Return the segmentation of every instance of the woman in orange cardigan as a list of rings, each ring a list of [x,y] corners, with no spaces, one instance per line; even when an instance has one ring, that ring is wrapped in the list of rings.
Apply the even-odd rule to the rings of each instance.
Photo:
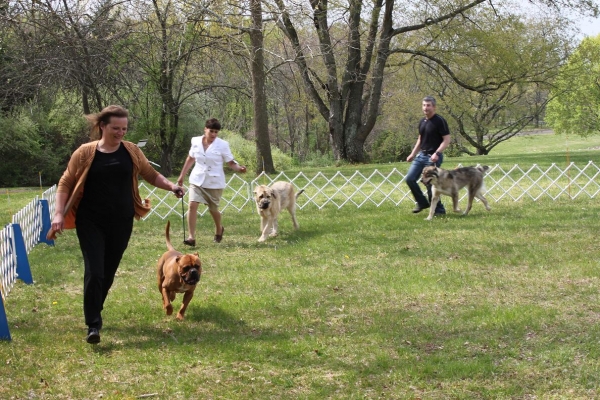
[[[83,303],[85,322],[88,327],[87,342],[93,344],[100,342],[100,330],[102,326],[101,311],[132,232],[133,220],[140,218],[149,212],[150,207],[141,200],[138,189],[138,175],[156,187],[173,192],[180,199],[184,194],[183,189],[169,181],[152,167],[141,150],[135,144],[122,140],[128,129],[128,110],[119,106],[108,106],[98,113],[85,116],[91,125],[91,142],[80,146],[72,155],[58,185],[55,204],[55,213],[48,237],[53,238],[64,229],[75,228],[84,260],[84,298]]]

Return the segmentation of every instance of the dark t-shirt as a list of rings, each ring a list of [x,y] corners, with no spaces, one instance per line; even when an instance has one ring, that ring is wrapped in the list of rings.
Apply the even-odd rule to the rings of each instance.
[[[133,218],[135,213],[134,208],[132,185],[133,161],[122,143],[116,152],[110,153],[103,153],[96,150],[94,158],[87,177],[85,183],[83,196],[78,208],[77,213],[93,219],[104,218],[114,219]]]
[[[421,150],[428,154],[433,154],[439,147],[443,141],[443,137],[450,134],[448,125],[445,119],[436,114],[430,119],[423,118],[419,123],[419,133],[421,137]]]

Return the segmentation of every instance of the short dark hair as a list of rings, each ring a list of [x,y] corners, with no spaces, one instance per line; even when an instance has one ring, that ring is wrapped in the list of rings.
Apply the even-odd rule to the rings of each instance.
[[[217,130],[217,131],[221,130],[221,125],[219,121],[215,118],[211,118],[207,120],[205,124],[205,128]]]
[[[425,102],[431,103],[434,106],[436,106],[436,99],[432,96],[425,96],[422,101]]]

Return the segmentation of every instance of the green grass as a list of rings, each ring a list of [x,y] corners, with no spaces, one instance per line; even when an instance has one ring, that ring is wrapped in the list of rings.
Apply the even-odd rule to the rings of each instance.
[[[582,166],[593,160],[597,165],[600,161],[600,135],[592,136],[585,138],[571,135],[569,136],[553,134],[542,134],[540,135],[528,135],[515,137],[507,141],[501,143],[491,151],[490,155],[479,157],[472,157],[466,156],[448,159],[454,161],[459,161],[465,165],[473,163],[474,159],[478,163],[492,165],[499,164],[503,166],[511,166],[517,164],[526,166],[536,164],[542,166],[547,166],[553,163],[563,167],[572,162]]]
[[[41,188],[0,188],[0,224],[2,227],[11,222],[12,216],[33,200],[38,196],[41,198],[42,192],[48,188]]]
[[[509,168],[517,164],[524,167],[528,167],[535,164],[541,167],[547,167],[554,164],[563,168],[571,162],[583,167],[591,161],[600,164],[600,135],[592,136],[586,138],[552,134],[539,134],[514,137],[507,141],[501,143],[493,149],[489,155],[483,156],[474,156],[464,155],[460,157],[445,157],[443,167],[453,168],[459,164],[464,166],[479,164],[494,165],[498,164],[504,168]],[[348,177],[358,170],[365,175],[369,174],[376,170],[383,172],[388,172],[395,168],[404,173],[408,170],[409,163],[405,162],[378,164],[357,165],[347,164],[337,166],[312,168],[300,167],[285,171],[287,176],[294,177],[297,173],[302,172],[310,177],[319,171],[329,176],[339,171]]]
[[[280,236],[259,245],[259,217],[249,208],[224,214],[225,236],[222,244],[212,244],[213,224],[207,216],[199,219],[198,249],[205,272],[183,322],[164,315],[156,286],[155,263],[164,250],[164,221],[157,218],[135,223],[133,235],[105,307],[102,342],[96,346],[86,345],[82,311],[82,259],[73,230],[61,235],[53,248],[40,244],[29,254],[35,285],[15,284],[5,304],[13,341],[0,343],[0,398],[93,399],[130,399],[146,396],[159,399],[449,399],[597,398],[600,394],[599,382],[600,250],[597,243],[599,210],[597,199],[513,201],[492,202],[489,214],[478,202],[469,216],[451,215],[428,222],[410,213],[411,205],[315,210],[311,206],[297,212],[301,230],[294,232],[288,214],[280,218]],[[183,251],[181,220],[171,219],[173,243]]]

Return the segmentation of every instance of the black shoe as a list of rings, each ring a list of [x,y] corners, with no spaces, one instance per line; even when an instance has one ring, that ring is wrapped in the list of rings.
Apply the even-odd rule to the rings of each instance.
[[[446,212],[445,211],[439,212],[436,211],[434,214],[434,216],[445,216],[446,214]]]
[[[86,338],[87,343],[92,344],[96,344],[100,342],[100,337],[99,330],[96,328],[89,328],[88,330],[88,334]]]
[[[195,239],[187,239],[183,241],[184,244],[188,246],[195,247],[196,244]]]
[[[411,211],[414,213],[418,213],[425,209],[429,208],[430,206],[429,204],[425,206],[418,205]]]
[[[220,235],[215,235],[214,238],[214,242],[216,243],[220,243],[222,240],[224,232],[224,226],[222,226],[221,233]]]

